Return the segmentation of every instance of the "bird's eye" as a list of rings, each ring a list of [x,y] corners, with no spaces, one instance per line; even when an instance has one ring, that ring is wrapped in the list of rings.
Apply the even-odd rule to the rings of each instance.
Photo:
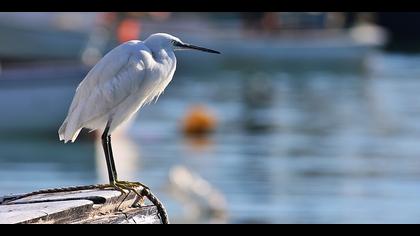
[[[179,47],[180,45],[180,43],[176,40],[172,40],[172,44],[176,47]]]

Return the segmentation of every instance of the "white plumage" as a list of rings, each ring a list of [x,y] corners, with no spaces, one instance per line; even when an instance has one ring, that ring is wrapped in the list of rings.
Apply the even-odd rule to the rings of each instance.
[[[99,129],[103,129],[109,122],[109,134],[120,124],[131,117],[139,108],[157,98],[164,90],[172,79],[176,68],[176,59],[174,51],[177,47],[174,42],[184,44],[177,38],[167,34],[160,33],[152,35],[143,42],[138,40],[129,41],[118,46],[105,55],[90,71],[76,89],[76,93],[69,109],[68,114],[59,130],[59,138],[66,142],[70,141],[74,142],[82,128],[87,128],[92,130]]]

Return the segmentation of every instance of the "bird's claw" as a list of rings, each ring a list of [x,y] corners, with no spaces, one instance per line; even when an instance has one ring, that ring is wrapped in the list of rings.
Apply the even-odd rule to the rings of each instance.
[[[136,182],[124,181],[116,181],[116,184],[123,186],[127,186],[131,188],[136,188],[141,187],[145,189],[150,189],[149,187],[144,184],[140,182]]]
[[[133,205],[135,205],[139,203],[144,201],[144,195],[143,195],[139,192],[137,188],[139,187],[143,187],[143,191],[145,189],[149,190],[149,188],[145,185],[139,182],[119,181],[115,181],[115,182],[101,187],[104,189],[112,188],[121,192],[121,196],[125,196],[118,207],[118,210],[122,204],[126,200],[129,195],[130,192],[134,192],[138,197],[138,198]],[[125,191],[128,190],[128,193]]]
[[[101,186],[100,188],[103,189],[113,188],[119,191],[124,195],[127,193],[123,190],[127,190],[137,192],[139,196],[140,195],[138,190],[135,188],[143,187],[141,188],[149,190],[151,189],[147,186],[139,182],[120,181],[116,181],[113,183]]]

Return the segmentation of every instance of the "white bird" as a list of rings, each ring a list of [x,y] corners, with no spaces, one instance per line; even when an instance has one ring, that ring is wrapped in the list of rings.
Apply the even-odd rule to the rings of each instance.
[[[103,129],[102,142],[107,164],[110,185],[118,189],[132,189],[131,187],[140,185],[145,186],[138,182],[118,181],[111,145],[111,134],[120,124],[129,119],[143,106],[158,98],[171,81],[176,69],[176,59],[174,51],[184,49],[193,49],[220,54],[217,51],[184,43],[179,38],[163,33],[158,33],[149,36],[145,41],[133,40],[123,43],[110,51],[91,69],[77,88],[67,116],[58,131],[60,140],[74,142],[83,127],[92,130]]]

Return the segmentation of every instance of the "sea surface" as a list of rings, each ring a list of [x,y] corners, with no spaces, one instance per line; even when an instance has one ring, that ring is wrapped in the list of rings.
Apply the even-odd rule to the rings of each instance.
[[[131,123],[112,137],[120,179],[140,181],[150,186],[164,203],[173,222],[212,223],[420,223],[420,55],[411,55],[378,53],[367,61],[363,69],[349,68],[343,71],[330,68],[327,61],[322,69],[294,66],[299,69],[285,70],[282,66],[241,70],[235,67],[211,72],[178,73],[158,102],[144,108]],[[44,188],[107,182],[105,162],[100,145],[88,137],[71,144],[64,144],[57,141],[56,129],[52,127],[41,134],[28,130],[25,134],[2,133],[0,139],[0,195],[26,192]],[[184,120],[194,106],[201,106],[205,115],[215,122],[215,131],[203,137],[189,137],[183,133]],[[35,107],[28,111],[27,122],[31,122],[31,113],[42,112]],[[182,191],[207,186],[201,193]],[[184,188],[173,183],[175,177],[185,184]],[[65,113],[70,100],[63,103]]]

